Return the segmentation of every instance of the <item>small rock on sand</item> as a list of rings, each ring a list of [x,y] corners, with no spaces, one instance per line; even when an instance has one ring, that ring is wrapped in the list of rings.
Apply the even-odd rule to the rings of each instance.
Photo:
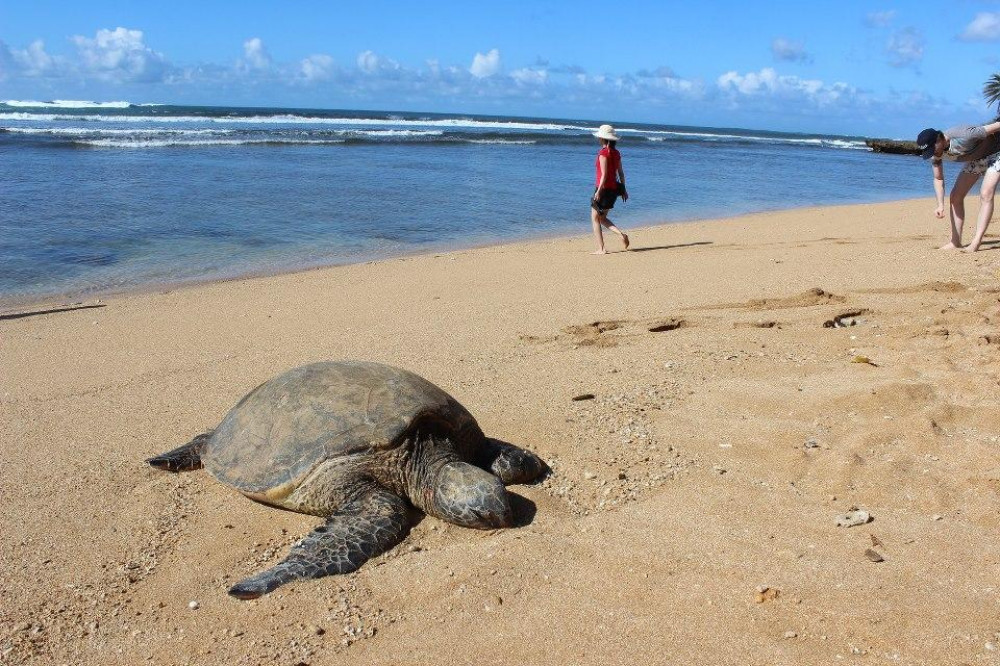
[[[864,554],[869,561],[876,563],[884,562],[884,557],[876,551],[870,548],[865,550]]]
[[[871,516],[869,512],[861,509],[855,509],[843,514],[836,516],[836,526],[847,528],[865,524],[871,520]]]

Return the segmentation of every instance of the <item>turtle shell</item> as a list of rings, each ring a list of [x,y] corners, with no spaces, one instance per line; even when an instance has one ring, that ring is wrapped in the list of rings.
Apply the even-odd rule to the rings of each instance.
[[[202,452],[202,463],[217,479],[256,499],[276,500],[288,495],[321,463],[334,457],[374,452],[399,447],[408,431],[417,426],[432,428],[442,434],[456,433],[477,424],[469,412],[439,387],[413,373],[382,364],[358,361],[316,363],[293,369],[260,385],[243,398],[225,417]]]

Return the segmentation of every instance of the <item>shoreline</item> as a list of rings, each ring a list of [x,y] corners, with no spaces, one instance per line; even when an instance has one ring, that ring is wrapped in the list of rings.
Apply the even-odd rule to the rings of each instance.
[[[0,653],[7,664],[318,664],[403,663],[414,665],[783,663],[823,664],[863,657],[871,664],[993,663],[1000,639],[997,621],[1000,507],[1000,239],[993,234],[976,255],[937,251],[945,226],[925,200],[811,208],[643,228],[641,248],[593,258],[587,234],[108,298],[102,307],[0,320],[0,497]],[[233,583],[273,564],[322,520],[253,503],[202,470],[170,475],[143,462],[216,426],[231,407],[263,381],[308,362],[362,358],[406,368],[439,385],[469,410],[487,435],[532,450],[552,471],[538,484],[512,486],[519,526],[491,532],[467,529],[417,515],[405,540],[352,573],[289,584],[255,601],[237,601],[225,593]],[[866,524],[842,528],[837,521],[856,507],[870,513]]]
[[[277,269],[253,271],[226,277],[210,277],[138,284],[120,288],[99,288],[92,291],[67,291],[41,296],[5,297],[0,294],[0,318],[23,314],[31,310],[93,304],[109,299],[190,289],[211,285],[255,280],[316,271],[333,270],[347,266],[373,264],[417,257],[557,240],[577,239],[584,236],[592,238],[589,228],[587,233],[575,233],[556,231],[523,238],[471,245],[443,245],[438,249],[423,249],[378,258],[313,265],[303,265]],[[650,223],[630,228],[641,232],[669,226],[708,223],[723,223],[744,217],[792,211],[806,211],[814,209],[847,207],[866,204],[875,205],[910,202],[924,197],[871,202],[867,201],[828,205],[805,204],[718,217],[703,217]]]

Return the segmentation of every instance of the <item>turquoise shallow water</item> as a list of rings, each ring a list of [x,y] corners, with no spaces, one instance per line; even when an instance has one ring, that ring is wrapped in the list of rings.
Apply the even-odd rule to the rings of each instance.
[[[593,185],[596,146],[590,121],[321,110],[114,105],[40,106],[7,103],[0,106],[0,303],[90,295],[108,291],[370,260],[410,253],[590,231],[588,201]],[[864,149],[863,138],[618,123],[631,200],[617,207],[612,218],[626,227],[803,206],[880,201],[931,195],[929,172],[917,158],[873,154]]]

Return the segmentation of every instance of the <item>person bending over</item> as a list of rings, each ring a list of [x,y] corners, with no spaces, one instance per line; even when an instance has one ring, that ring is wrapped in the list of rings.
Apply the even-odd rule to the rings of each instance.
[[[979,177],[983,177],[980,193],[980,208],[975,235],[964,251],[973,252],[978,250],[991,220],[994,207],[994,198],[1000,178],[1000,121],[980,126],[956,126],[942,132],[933,128],[924,129],[917,137],[917,143],[922,151],[921,156],[931,161],[937,205],[935,215],[942,219],[944,215],[944,182],[943,159],[966,163],[951,189],[949,213],[951,225],[951,239],[940,249],[961,249],[965,213],[964,199]]]

